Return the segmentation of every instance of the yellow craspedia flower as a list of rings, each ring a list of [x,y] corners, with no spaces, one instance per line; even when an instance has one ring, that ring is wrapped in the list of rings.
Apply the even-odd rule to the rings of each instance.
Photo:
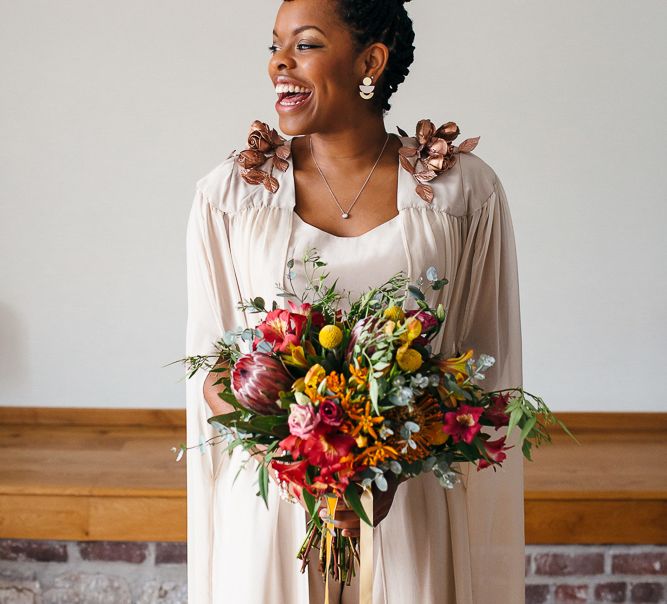
[[[335,348],[342,342],[343,336],[342,330],[337,325],[326,325],[319,331],[319,341],[323,348],[330,350]]]
[[[398,364],[401,369],[407,372],[414,372],[421,367],[423,360],[421,354],[416,350],[402,346],[397,350],[396,359]]]
[[[396,305],[393,305],[384,310],[383,316],[385,318],[397,322],[405,318],[405,314],[402,308]]]

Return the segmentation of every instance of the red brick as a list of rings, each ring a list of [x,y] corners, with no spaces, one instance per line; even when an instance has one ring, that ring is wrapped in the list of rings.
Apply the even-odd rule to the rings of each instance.
[[[550,553],[534,554],[535,570],[535,574],[540,575],[560,576],[575,575],[591,575],[602,574],[604,571],[604,553],[580,553],[572,554]]]
[[[612,572],[615,574],[646,574],[663,575],[667,574],[667,552],[642,552],[644,553],[614,554],[612,560]]]
[[[623,582],[614,582],[612,583],[603,583],[595,586],[595,599],[602,602],[626,602],[627,584]]]
[[[665,594],[663,585],[656,583],[640,583],[633,585],[631,592],[631,602],[644,604],[664,602],[664,598]]]
[[[548,601],[549,591],[549,585],[534,585],[526,585],[525,590],[525,604],[543,604]]]
[[[79,542],[78,546],[81,557],[85,560],[110,561],[120,561],[134,563],[142,563],[145,561],[148,547],[146,543],[132,542],[119,542],[100,541],[96,542]]]
[[[47,541],[17,540],[0,540],[0,559],[4,560],[19,561],[60,562],[68,562],[68,554],[66,544]]]
[[[575,604],[588,602],[588,585],[558,585],[555,590],[555,601],[559,603]]]
[[[187,561],[187,550],[186,543],[182,542],[166,542],[162,543],[156,543],[155,548],[155,560],[156,564],[185,564]]]

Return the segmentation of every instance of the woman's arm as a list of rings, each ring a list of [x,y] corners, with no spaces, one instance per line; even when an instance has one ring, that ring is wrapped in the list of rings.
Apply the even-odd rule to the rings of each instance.
[[[219,359],[213,369],[218,369],[224,367],[227,369],[223,372],[219,371],[210,371],[204,381],[203,390],[205,400],[214,415],[223,415],[231,412],[235,409],[220,397],[218,393],[224,392],[226,388],[223,383],[214,385],[221,377],[225,377],[229,375],[229,367],[227,363],[221,359]]]

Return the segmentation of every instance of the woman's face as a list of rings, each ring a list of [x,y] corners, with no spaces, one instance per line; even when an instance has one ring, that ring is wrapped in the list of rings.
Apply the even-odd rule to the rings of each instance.
[[[351,35],[337,16],[331,0],[291,0],[283,1],[277,15],[273,35],[272,55],[268,67],[269,75],[277,91],[276,109],[279,115],[279,127],[286,135],[294,135],[334,131],[344,124],[348,127],[372,110],[369,101],[360,98],[358,86],[365,75],[364,66],[365,60],[355,48]],[[294,93],[286,92],[289,85],[297,86]]]

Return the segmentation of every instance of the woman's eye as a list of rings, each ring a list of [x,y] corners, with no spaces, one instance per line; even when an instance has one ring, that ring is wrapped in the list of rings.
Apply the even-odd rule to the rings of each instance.
[[[299,50],[305,50],[313,48],[318,48],[321,46],[304,43],[300,43],[295,46]],[[268,48],[272,55],[274,53],[278,50],[278,47],[274,44],[268,47]]]

